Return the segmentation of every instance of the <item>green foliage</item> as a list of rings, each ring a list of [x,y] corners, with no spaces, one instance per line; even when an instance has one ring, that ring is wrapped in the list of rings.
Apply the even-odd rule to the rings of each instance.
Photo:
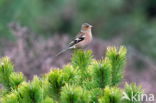
[[[76,50],[74,54],[73,53],[72,64],[75,68],[77,67],[82,70],[85,71],[85,70],[90,63],[91,63],[92,57],[92,52],[90,51],[85,51],[85,52],[82,50]]]
[[[76,81],[80,79],[80,75],[77,74],[79,73],[78,69],[74,68],[72,68],[74,67],[70,65],[66,65],[63,69],[64,80],[69,83],[72,84],[79,81]]]
[[[10,83],[9,78],[11,74],[13,71],[13,65],[9,58],[8,57],[4,57],[0,59],[0,83],[1,83],[8,89],[10,89]]]
[[[10,94],[5,96],[5,97],[2,98],[2,103],[20,103],[18,100],[18,96],[17,92],[14,92],[10,93]]]
[[[125,88],[125,93],[128,98],[129,99],[125,98],[124,101],[124,103],[141,103],[141,101],[136,101],[132,99],[133,98],[131,97],[136,95],[137,96],[143,93],[143,91],[141,87],[135,86],[137,85],[133,83],[129,85],[126,83]]]
[[[54,101],[52,98],[49,97],[46,97],[45,100],[44,99],[42,103],[57,103],[55,102]]]
[[[39,79],[36,75],[33,80],[30,84],[30,88],[29,86],[30,90],[30,91],[29,95],[33,103],[40,103],[41,100],[42,102],[43,96],[43,91],[44,93],[42,86],[43,86],[41,80],[39,80]]]
[[[106,87],[104,90],[104,96],[103,96],[99,99],[99,103],[121,103],[122,101],[122,93],[120,89],[113,87],[114,88]]]
[[[1,59],[0,72],[2,78],[0,78],[1,82],[4,88],[1,91],[6,93],[2,93],[0,98],[0,102],[5,103],[121,103],[125,101],[124,103],[134,103],[122,98],[122,93],[127,93],[128,96],[132,92],[136,93],[142,90],[135,85],[126,85],[125,90],[122,90],[116,86],[122,78],[121,79],[126,58],[126,50],[124,47],[120,47],[118,52],[115,47],[109,47],[105,59],[98,61],[92,58],[92,54],[91,51],[86,51],[78,50],[74,52],[72,59],[71,64],[66,65],[63,69],[54,69],[40,78],[35,75],[32,81],[26,82],[22,73],[17,73],[13,72],[13,66],[9,58],[6,57]],[[112,72],[116,71],[117,75]]]
[[[111,70],[112,68],[111,67],[110,60],[106,59],[105,60],[94,65],[93,70],[93,81],[95,84],[96,85],[98,86],[96,87],[103,88],[106,86],[111,85],[111,80],[112,82],[111,78],[112,80]]]
[[[23,100],[23,103],[27,103],[25,102],[31,103],[32,101],[30,97],[31,92],[30,91],[30,85],[31,84],[24,82],[18,87],[18,90],[14,92],[17,92],[19,97],[19,102],[22,102]],[[32,94],[33,94],[33,93],[32,92]]]
[[[18,90],[14,90],[10,93],[12,94],[8,94],[2,98],[2,100],[4,103],[40,103],[42,101],[43,97],[43,90],[41,86],[41,81],[36,77],[34,77],[33,81],[31,83],[27,83],[25,82],[21,83],[17,89]],[[13,102],[12,101],[13,98]],[[17,102],[14,102],[15,101]]]
[[[9,78],[10,86],[13,88],[17,88],[19,84],[23,82],[24,81],[24,77],[22,73],[20,72],[21,73],[17,73],[13,72],[13,74],[12,72]]]
[[[91,89],[89,93],[90,93],[91,97],[90,95],[91,99],[90,103],[98,103],[98,98],[103,95],[103,89],[99,88],[93,88],[95,89]]]
[[[66,86],[62,88],[61,97],[61,103],[89,103],[90,100],[89,95],[86,90],[80,87],[75,86],[71,85],[64,85]]]
[[[64,76],[62,70],[56,69],[55,69],[51,71],[48,76],[49,86],[49,91],[51,95],[51,96],[56,97],[58,97],[60,93],[61,89],[61,87],[65,85],[64,77],[62,76]]]
[[[106,57],[111,61],[112,69],[112,85],[115,86],[113,85],[118,85],[122,79],[123,77],[123,68],[125,64],[127,51],[125,47],[121,46],[123,47],[118,48],[120,49],[118,51],[115,47],[107,48],[107,50]]]
[[[31,103],[31,99],[29,97],[29,92],[30,94],[29,89],[29,84],[25,82],[23,82],[18,88],[18,90],[15,90],[9,93],[2,98],[2,102],[7,103],[21,103],[23,100],[23,103],[26,103],[26,101],[29,103]]]
[[[13,72],[14,68],[12,63],[8,57],[4,57],[0,59],[0,83],[3,84],[4,88],[5,86],[5,92],[4,90],[2,94],[4,94],[8,92],[9,90],[10,92],[12,88],[13,89],[17,88],[20,84],[21,83],[24,81],[24,77],[22,73],[17,73]]]

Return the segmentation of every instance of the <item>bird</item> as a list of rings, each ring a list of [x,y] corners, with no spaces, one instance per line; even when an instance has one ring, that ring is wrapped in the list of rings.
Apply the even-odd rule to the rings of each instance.
[[[87,23],[83,23],[81,26],[81,30],[80,31],[77,35],[75,39],[69,43],[69,45],[64,49],[58,53],[57,54],[56,56],[58,56],[67,51],[68,50],[79,48],[83,48],[87,46],[87,45],[91,43],[92,39],[92,28],[93,26]]]

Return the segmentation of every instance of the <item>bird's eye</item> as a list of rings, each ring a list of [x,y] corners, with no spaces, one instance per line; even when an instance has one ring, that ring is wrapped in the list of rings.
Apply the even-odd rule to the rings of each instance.
[[[89,28],[89,26],[87,25],[84,27]]]

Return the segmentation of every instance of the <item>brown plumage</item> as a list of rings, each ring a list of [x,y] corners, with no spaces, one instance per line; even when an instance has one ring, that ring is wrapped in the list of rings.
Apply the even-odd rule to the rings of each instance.
[[[55,56],[57,56],[63,53],[68,50],[76,48],[82,48],[88,45],[92,40],[92,30],[91,32],[92,26],[90,24],[86,23],[84,23],[83,25],[82,23],[81,30],[77,35],[75,39],[69,43],[68,47],[64,49]]]

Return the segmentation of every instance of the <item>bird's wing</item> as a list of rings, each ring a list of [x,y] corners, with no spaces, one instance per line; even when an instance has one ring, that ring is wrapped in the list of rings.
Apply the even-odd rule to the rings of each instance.
[[[56,57],[65,52],[68,50],[75,48],[75,45],[79,43],[85,39],[85,33],[81,32],[79,33],[78,34],[74,40],[69,43],[69,46],[58,53],[57,53]]]
[[[85,39],[85,33],[81,32],[79,33],[78,34],[75,39],[76,40],[74,40],[69,43],[69,47],[71,47],[77,44]]]

